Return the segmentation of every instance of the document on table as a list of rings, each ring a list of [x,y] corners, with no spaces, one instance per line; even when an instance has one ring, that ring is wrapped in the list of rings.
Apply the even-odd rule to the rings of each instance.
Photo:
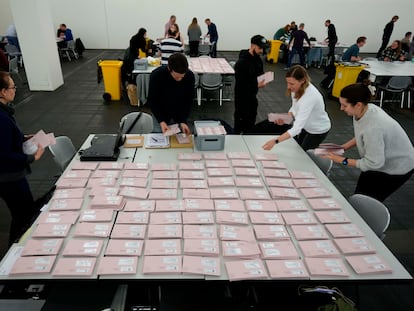
[[[170,144],[170,141],[168,136],[164,136],[164,135],[160,133],[161,134],[149,134],[146,136],[145,137],[145,142],[144,144],[145,148],[169,148]]]
[[[266,84],[274,80],[274,72],[269,71],[257,77],[258,82],[264,81],[265,83]]]
[[[293,121],[293,117],[291,114],[287,113],[269,113],[268,116],[268,121],[270,122],[274,122],[279,119],[282,119],[285,124],[291,124]]]

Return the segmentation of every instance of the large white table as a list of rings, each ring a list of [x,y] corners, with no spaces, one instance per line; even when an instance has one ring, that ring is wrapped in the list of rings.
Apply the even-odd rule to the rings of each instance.
[[[289,140],[275,147],[270,153],[276,153],[280,161],[286,164],[288,170],[308,171],[314,174],[321,185],[329,191],[332,197],[342,206],[343,210],[351,220],[355,224],[362,230],[366,238],[375,248],[377,253],[389,264],[393,271],[389,274],[363,275],[356,274],[350,266],[346,264],[350,275],[346,277],[325,277],[311,276],[310,281],[350,281],[360,282],[372,280],[395,281],[411,281],[412,277],[354,210],[347,201],[324,174],[318,168],[294,140]],[[151,164],[158,163],[178,163],[178,153],[209,153],[218,151],[199,151],[195,148],[158,149],[132,148],[122,148],[119,161],[128,162],[143,162]],[[181,274],[173,275],[142,275],[143,255],[138,260],[138,269],[136,274],[127,275],[97,276],[96,271],[92,276],[79,279],[138,280],[199,280],[218,281],[229,280],[224,263],[229,259],[221,258],[221,275],[216,277],[210,276]],[[246,136],[230,135],[226,137],[224,150],[218,152],[249,152],[252,158],[256,153],[266,153],[261,147],[269,138],[269,136]],[[61,279],[73,279],[70,277],[57,278],[49,274],[39,275],[10,276],[4,273],[9,265],[13,264],[30,235],[30,230],[28,236],[18,244],[13,245],[0,264],[0,280],[4,281],[25,280],[30,279],[55,281]],[[77,156],[69,166],[67,171],[80,160]],[[88,195],[85,200],[82,210],[86,209],[90,199]],[[88,147],[92,136],[89,136],[82,148]],[[70,234],[65,240],[64,245],[72,236],[74,229],[73,227]],[[182,190],[178,187],[178,198],[181,198]],[[292,242],[297,246],[297,242],[291,233]],[[101,257],[97,257],[97,266],[98,264]],[[262,172],[259,164],[257,168]],[[104,256],[102,251],[100,256]],[[297,247],[300,254],[300,249]]]
[[[403,76],[407,76],[414,77],[414,62],[407,61],[401,62],[402,61],[391,62],[387,62],[375,60],[362,60],[360,65],[366,65],[364,69],[370,72],[370,81],[375,82],[377,78],[382,77]]]

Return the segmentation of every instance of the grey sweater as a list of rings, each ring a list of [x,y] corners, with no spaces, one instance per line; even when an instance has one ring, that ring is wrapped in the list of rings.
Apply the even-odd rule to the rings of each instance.
[[[397,121],[392,118],[379,107],[373,104],[368,104],[368,109],[361,119],[353,121],[356,143],[361,159],[357,160],[356,166],[363,171],[377,171],[387,173],[393,175],[402,175],[407,173],[414,168],[414,148],[409,138]]]

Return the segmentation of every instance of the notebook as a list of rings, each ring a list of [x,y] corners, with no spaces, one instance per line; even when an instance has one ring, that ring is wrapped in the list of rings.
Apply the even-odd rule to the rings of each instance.
[[[118,158],[120,152],[119,147],[123,142],[123,137],[120,132],[117,134],[99,134],[95,135],[91,142],[91,146],[88,148],[81,151],[80,161],[116,161]]]

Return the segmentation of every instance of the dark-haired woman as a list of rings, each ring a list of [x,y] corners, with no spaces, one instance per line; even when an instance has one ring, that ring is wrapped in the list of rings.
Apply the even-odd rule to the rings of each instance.
[[[380,61],[388,61],[386,62],[395,61],[404,61],[406,53],[402,48],[401,42],[398,40],[394,40],[391,45],[384,50],[382,52],[380,57],[379,58]]]
[[[285,124],[282,119],[277,120],[273,123],[266,120],[259,123],[256,126],[255,132],[260,133],[269,133],[282,134],[276,139],[271,139],[263,145],[263,149],[268,150],[272,149],[275,145],[293,137],[304,150],[313,149],[317,147],[326,137],[331,127],[331,122],[325,108],[323,97],[316,87],[312,84],[309,76],[305,68],[299,65],[295,65],[290,68],[285,75],[287,86],[287,94],[292,98],[292,106],[288,113],[294,118],[293,125]]]
[[[353,117],[354,137],[350,140],[342,145],[345,151],[356,146],[360,155],[360,159],[351,159],[347,157],[329,154],[326,157],[333,160],[334,162],[358,168],[362,171],[358,180],[355,193],[364,194],[372,197],[380,201],[383,201],[407,181],[411,177],[414,172],[414,148],[409,138],[404,130],[398,123],[379,107],[368,102],[371,100],[371,92],[366,84],[358,83],[346,87],[341,90],[339,100],[341,105],[340,109],[348,115]]]
[[[141,51],[147,55],[148,54],[152,53],[151,47],[147,47],[147,30],[144,28],[140,28],[137,33],[130,39],[130,51],[134,57],[134,58],[138,58],[139,56],[139,49],[141,49]]]
[[[34,161],[40,159],[44,152],[42,147],[38,146],[37,151],[32,155],[28,155],[23,152],[23,142],[29,137],[25,137],[19,129],[13,116],[15,110],[8,104],[14,100],[16,90],[16,86],[9,73],[0,71],[0,198],[4,200],[11,213],[11,223],[9,235],[9,247],[31,224],[31,222],[38,211],[31,192],[26,176],[30,171],[30,164]]]

